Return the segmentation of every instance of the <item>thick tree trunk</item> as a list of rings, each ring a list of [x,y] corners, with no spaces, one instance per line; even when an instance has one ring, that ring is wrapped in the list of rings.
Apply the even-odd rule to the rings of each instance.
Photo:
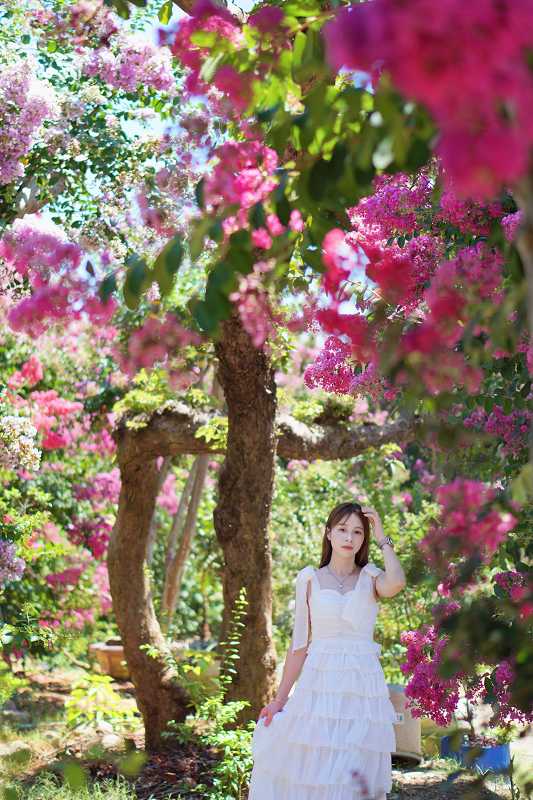
[[[154,503],[154,511],[150,525],[150,529],[147,542],[147,562],[149,566],[152,562],[156,536],[157,534],[156,509]],[[171,457],[165,457],[160,467],[158,475],[158,483],[156,493],[156,500],[170,471],[171,465]]]
[[[164,744],[161,735],[170,720],[182,721],[190,709],[188,693],[176,681],[175,674],[165,665],[163,656],[151,657],[140,646],[149,645],[164,653],[168,652],[154,610],[146,565],[147,543],[157,495],[160,477],[154,460],[127,465],[121,464],[121,488],[118,512],[108,551],[108,567],[113,607],[123,643],[125,655],[136,691],[136,699],[144,720],[147,750],[156,750]]]
[[[268,531],[274,482],[276,447],[275,419],[276,411],[276,390],[273,367],[268,356],[256,348],[244,329],[237,315],[233,315],[221,324],[221,336],[214,346],[219,362],[218,376],[224,390],[228,417],[228,436],[225,460],[220,471],[218,500],[214,513],[215,530],[224,554],[224,570],[223,581],[224,613],[221,639],[226,640],[235,606],[241,588],[245,587],[248,604],[240,641],[240,660],[235,663],[236,672],[226,699],[247,699],[252,705],[243,711],[242,720],[256,717],[264,703],[271,698],[275,690],[276,655],[272,642],[271,617],[272,602],[271,581],[272,560]]]

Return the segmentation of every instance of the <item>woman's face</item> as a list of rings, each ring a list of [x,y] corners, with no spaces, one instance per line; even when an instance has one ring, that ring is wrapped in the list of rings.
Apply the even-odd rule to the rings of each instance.
[[[335,526],[330,529],[330,539],[333,549],[341,555],[348,555],[357,553],[363,544],[364,540],[364,529],[362,521],[358,514],[352,513],[346,518],[337,522]]]

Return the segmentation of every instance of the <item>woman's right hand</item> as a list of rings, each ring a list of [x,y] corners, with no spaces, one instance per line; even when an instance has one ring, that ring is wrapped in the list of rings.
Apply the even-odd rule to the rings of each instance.
[[[265,726],[268,726],[271,722],[273,717],[276,713],[280,712],[285,704],[283,701],[275,700],[270,703],[262,708],[259,715],[258,722],[263,717],[265,717]]]

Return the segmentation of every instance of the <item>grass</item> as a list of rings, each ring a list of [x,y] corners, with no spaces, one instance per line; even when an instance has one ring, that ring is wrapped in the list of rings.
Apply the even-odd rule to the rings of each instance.
[[[50,773],[43,773],[30,788],[18,786],[12,788],[7,796],[6,800],[135,800],[136,796],[134,791],[125,779],[120,777],[91,785],[86,788],[71,788],[63,783],[61,779]]]

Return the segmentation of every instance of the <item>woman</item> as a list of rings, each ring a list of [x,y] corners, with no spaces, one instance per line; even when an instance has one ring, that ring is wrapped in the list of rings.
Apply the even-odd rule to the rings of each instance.
[[[391,538],[384,536],[380,518],[376,510],[347,501],[335,507],[330,514],[325,528],[320,569],[307,565],[297,574],[293,633],[279,688],[274,700],[261,710],[252,738],[253,767],[248,800],[386,800],[386,794],[391,788],[391,754],[395,748],[394,722],[396,718],[379,658],[381,646],[372,639],[379,597],[393,597],[406,585],[405,573],[393,549]],[[382,550],[385,570],[367,562],[371,533]],[[298,683],[289,697],[289,692],[298,678]]]

